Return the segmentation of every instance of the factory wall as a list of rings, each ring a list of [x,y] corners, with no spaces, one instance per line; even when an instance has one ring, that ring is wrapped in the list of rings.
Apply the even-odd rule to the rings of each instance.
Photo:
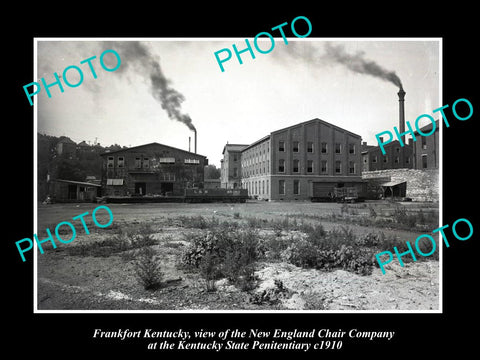
[[[406,181],[406,197],[410,198],[414,201],[438,202],[440,193],[439,184],[439,171],[434,169],[429,170],[407,169],[389,169],[384,170],[365,172],[361,175],[363,179],[373,183],[375,182],[380,185],[383,182],[391,181],[398,182]]]
[[[163,195],[167,194],[178,195],[183,194],[184,189],[188,187],[202,187],[204,178],[204,166],[208,164],[206,157],[179,149],[156,143],[149,144],[102,154],[104,161],[102,184],[104,188],[104,194],[108,196],[151,195]]]

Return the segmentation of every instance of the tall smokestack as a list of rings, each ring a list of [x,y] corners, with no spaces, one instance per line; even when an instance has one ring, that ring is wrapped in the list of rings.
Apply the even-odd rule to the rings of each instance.
[[[188,151],[191,152],[191,138],[189,135],[188,141],[189,139],[189,144]]]
[[[197,151],[197,133],[196,129],[193,129],[194,133],[194,152],[196,155]]]
[[[399,129],[400,133],[404,133],[405,131],[405,117],[404,100],[406,92],[404,91],[402,87],[401,86],[399,92],[398,90],[399,104]],[[401,137],[401,141],[405,144],[405,137],[403,134]]]

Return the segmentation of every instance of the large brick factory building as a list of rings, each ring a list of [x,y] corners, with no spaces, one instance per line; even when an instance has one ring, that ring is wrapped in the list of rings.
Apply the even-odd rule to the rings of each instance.
[[[224,161],[222,161],[222,186],[233,188],[236,184],[248,190],[249,195],[262,199],[275,200],[307,200],[313,197],[328,198],[336,187],[357,187],[361,192],[363,184],[361,177],[361,136],[317,118],[275,131],[253,143],[249,145],[225,145],[224,150]]]

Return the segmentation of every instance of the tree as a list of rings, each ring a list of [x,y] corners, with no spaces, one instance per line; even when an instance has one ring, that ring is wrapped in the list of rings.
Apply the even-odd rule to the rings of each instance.
[[[217,169],[215,165],[213,164],[205,166],[204,171],[204,178],[207,179],[220,179],[220,175],[221,175],[220,169]]]

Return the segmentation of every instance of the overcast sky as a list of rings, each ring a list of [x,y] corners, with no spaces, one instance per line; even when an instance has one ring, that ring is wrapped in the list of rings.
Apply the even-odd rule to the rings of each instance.
[[[193,152],[193,133],[185,124],[171,119],[152,90],[150,68],[139,61],[147,58],[159,64],[164,77],[169,80],[167,87],[184,98],[177,110],[190,117],[198,132],[198,153],[207,156],[210,162],[219,167],[225,143],[249,144],[278,129],[315,118],[319,118],[358,134],[371,145],[376,145],[375,134],[398,125],[398,87],[388,80],[352,71],[343,64],[326,55],[326,40],[317,38],[288,38],[289,44],[285,44],[282,38],[276,38],[273,51],[262,55],[254,49],[256,58],[252,59],[248,52],[241,54],[244,62],[241,66],[234,55],[230,61],[224,63],[225,72],[221,72],[213,53],[223,48],[231,49],[234,42],[240,50],[245,47],[245,38],[223,39],[128,39],[141,41],[137,47],[147,52],[136,57],[134,43],[101,39],[65,39],[37,39],[37,81],[44,76],[46,83],[54,82],[53,71],[61,75],[66,66],[77,65],[83,70],[84,79],[80,86],[73,88],[64,85],[64,93],[60,92],[57,86],[51,88],[52,98],[48,98],[44,89],[35,97],[38,132],[57,136],[66,135],[77,143],[84,140],[93,144],[95,140],[105,147],[115,143],[125,146],[135,146],[155,142],[188,150],[188,136],[192,137]],[[413,123],[418,116],[441,106],[440,89],[440,42],[436,39],[328,39],[329,47],[342,50],[344,56],[351,56],[375,63],[388,72],[394,72],[400,79],[406,92],[405,102],[406,120]],[[100,55],[106,48],[119,52],[122,62],[119,69],[112,72],[103,71],[99,62]],[[97,55],[92,62],[98,78],[93,78],[87,64],[80,65],[80,61]],[[67,79],[73,83],[77,81],[74,70],[69,70]],[[116,61],[111,53],[104,57],[108,66]],[[268,38],[265,43],[259,43],[261,48],[268,49],[270,45]]]

